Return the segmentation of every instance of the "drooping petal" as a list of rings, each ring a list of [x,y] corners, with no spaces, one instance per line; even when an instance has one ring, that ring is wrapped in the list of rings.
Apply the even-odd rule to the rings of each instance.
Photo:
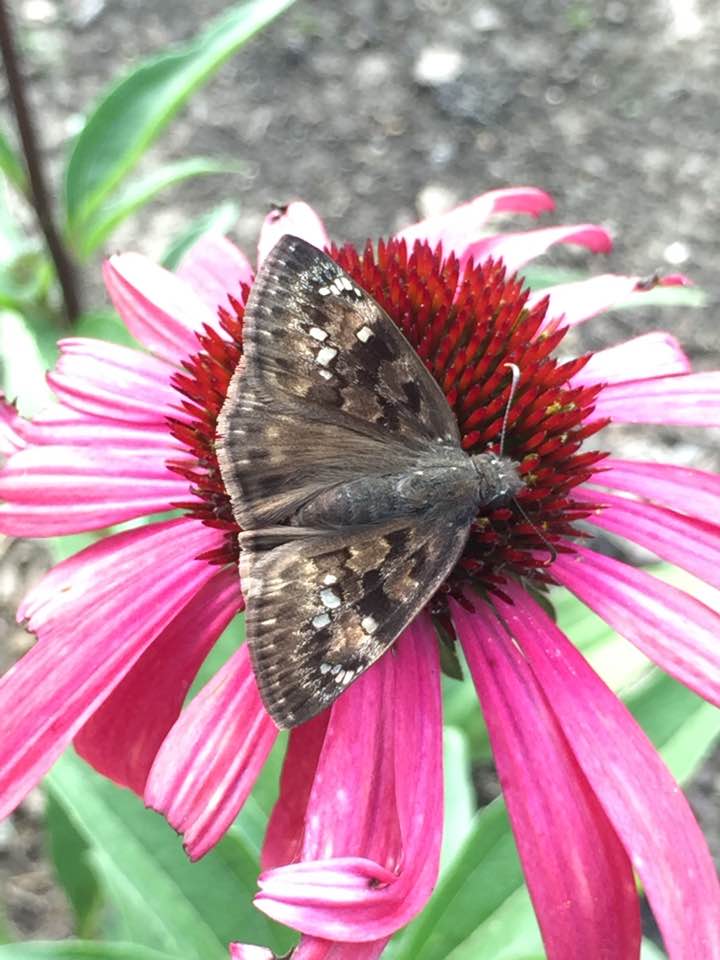
[[[531,290],[527,306],[533,307],[547,296],[550,300],[543,326],[562,317],[563,325],[573,326],[610,309],[632,298],[638,305],[642,305],[642,299],[648,291],[643,285],[640,277],[605,274],[578,281]],[[669,286],[686,285],[687,279],[679,275],[667,275],[657,281],[657,286]]]
[[[392,656],[385,656],[344,693],[333,706],[308,805],[301,862],[262,873],[256,905],[271,916],[313,936],[340,942],[365,942],[389,936],[419,911],[429,896],[437,876],[442,813],[441,736],[438,657],[433,629],[422,616],[399,638]],[[364,718],[363,737],[356,736],[358,715]]]
[[[55,369],[48,374],[48,382],[64,405],[87,415],[131,423],[165,426],[166,417],[178,415],[178,395],[169,382],[174,369],[159,358],[117,344],[86,338],[72,338],[59,341],[60,355]]]
[[[639,909],[631,865],[611,825],[576,760],[535,677],[503,626],[488,608],[473,615],[454,602],[452,614],[479,695],[522,864],[550,960],[575,960],[579,957],[605,957],[617,960],[637,960],[641,935]]]
[[[338,943],[311,937],[303,936],[298,944],[292,951],[288,960],[377,960],[386,945],[387,940],[365,943]],[[234,943],[230,945],[231,960],[275,960],[275,956],[269,949],[247,944]]]
[[[720,426],[720,373],[712,371],[669,377],[660,376],[653,380],[632,381],[610,385],[602,391],[595,404],[595,417],[611,417],[615,422],[709,426]]]
[[[52,536],[102,528],[130,519],[168,510],[171,503],[186,500],[190,492],[188,482],[167,468],[166,459],[178,453],[170,448],[160,451],[105,448],[94,446],[76,447],[31,445],[9,458],[0,473],[0,531],[13,536]]]
[[[520,587],[513,585],[508,589],[514,604],[498,601],[498,608],[532,668],[585,775],[627,851],[643,885],[659,925],[671,960],[699,957],[716,960],[720,957],[720,884],[705,840],[686,800],[648,739],[627,710],[545,613]]]
[[[135,529],[109,537],[54,567],[24,601],[18,615],[38,637],[36,645],[0,680],[0,817],[8,813],[43,775],[82,726],[166,626],[216,572],[209,564],[192,558],[216,545],[221,534],[193,520],[180,519]]]
[[[186,282],[139,254],[126,253],[112,257],[104,263],[103,273],[108,293],[121,318],[136,339],[159,357],[176,365],[199,349],[195,333],[207,325],[214,328],[218,325],[217,316]]]
[[[261,229],[258,245],[258,267],[283,235],[289,234],[305,240],[319,249],[324,250],[329,246],[330,240],[324,224],[318,215],[306,202],[294,201],[287,205],[274,209],[266,216]]]
[[[604,228],[591,224],[553,227],[522,232],[500,234],[483,238],[472,243],[461,254],[456,251],[462,264],[472,259],[476,264],[490,257],[502,258],[509,273],[515,272],[531,260],[543,255],[555,244],[575,244],[585,247],[593,252],[609,252],[612,246],[610,235]]]
[[[172,826],[183,835],[185,849],[192,860],[201,857],[223,836],[245,801],[277,737],[278,730],[262,705],[250,663],[247,647],[242,645],[185,709],[163,742],[149,775],[145,791],[145,804],[164,814]]]
[[[0,392],[0,455],[9,455],[25,447],[25,440],[23,436],[23,428],[26,421],[19,415],[14,405],[7,402],[4,396]]]
[[[687,517],[663,507],[605,493],[579,489],[574,491],[574,498],[594,503],[600,503],[604,506],[586,519],[589,523],[626,538],[646,548],[662,558],[694,574],[715,587],[720,587],[720,527],[706,521]]]
[[[554,202],[548,194],[541,190],[531,187],[519,187],[488,192],[443,214],[425,219],[398,232],[397,239],[404,239],[409,247],[417,240],[426,242],[433,248],[441,242],[445,255],[452,250],[459,256],[471,244],[479,239],[488,219],[496,213],[527,213],[536,217],[543,213],[554,209]]]
[[[177,276],[188,283],[209,308],[215,311],[221,306],[227,306],[229,294],[241,301],[242,297],[241,285],[252,285],[254,276],[251,264],[243,252],[226,238],[219,234],[207,233],[191,246],[182,259],[176,272]]]
[[[180,714],[183,702],[201,664],[220,634],[243,605],[236,570],[220,569],[189,601],[151,645],[75,737],[74,745],[79,754],[98,771],[115,782],[142,794],[148,774],[162,741]]]
[[[285,756],[280,784],[280,794],[270,817],[264,840],[261,862],[264,871],[293,862],[301,857],[306,811],[322,748],[330,715],[330,711],[325,711],[316,717],[291,731]]]
[[[602,461],[602,469],[592,477],[592,484],[621,490],[633,493],[682,513],[703,519],[720,517],[720,476],[696,469],[652,462],[630,461],[614,458],[607,458]]]
[[[607,384],[625,382],[630,379],[639,380],[662,376],[666,376],[689,373],[691,369],[690,361],[675,338],[666,332],[654,331],[609,348],[593,353],[585,367],[570,380],[572,387],[603,383]]]
[[[574,593],[614,629],[670,674],[711,702],[720,705],[720,650],[717,639],[720,634],[720,615],[693,597],[639,569],[574,544],[574,556],[559,555],[552,568],[555,579]]]

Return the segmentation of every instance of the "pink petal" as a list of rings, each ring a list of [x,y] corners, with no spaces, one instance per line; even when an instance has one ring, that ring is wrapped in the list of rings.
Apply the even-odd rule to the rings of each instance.
[[[603,504],[603,508],[594,512],[587,520],[591,524],[626,538],[646,548],[662,558],[694,574],[715,587],[720,587],[720,527],[702,520],[687,517],[662,507],[596,491],[578,489],[573,492],[576,499]]]
[[[632,298],[641,306],[644,294],[648,292],[648,288],[639,277],[606,274],[582,280],[531,291],[527,306],[531,307],[544,298],[549,296],[549,305],[546,316],[545,326],[553,320],[561,318],[564,325],[573,326],[612,308]],[[680,275],[668,275],[658,279],[656,286],[688,285],[687,279]]]
[[[303,936],[298,944],[292,951],[291,956],[292,960],[377,960],[387,943],[387,939],[366,943],[339,943],[316,938]],[[234,943],[230,945],[230,952],[231,960],[274,960],[275,956],[271,951],[266,948],[245,944]]]
[[[267,948],[249,944],[231,943],[229,949],[231,960],[276,960],[276,956],[271,950]]]
[[[269,915],[315,937],[342,942],[366,942],[387,937],[423,908],[437,877],[442,816],[441,733],[438,657],[433,629],[422,616],[399,639],[392,655],[386,656],[346,691],[333,707],[308,804],[302,861],[261,874],[257,906]],[[363,718],[362,736],[357,736],[358,716]]]
[[[301,857],[305,816],[330,715],[328,710],[311,720],[294,729],[290,733],[280,784],[280,794],[270,817],[263,846],[261,864],[264,871],[293,862]]]
[[[720,653],[717,639],[720,634],[720,616],[695,598],[638,569],[578,546],[574,545],[575,556],[558,555],[552,569],[555,579],[574,593],[614,629],[637,647],[667,672],[711,702],[720,705]]]
[[[668,333],[656,331],[635,338],[612,347],[594,353],[584,368],[571,379],[572,387],[601,382],[606,384],[624,382],[630,379],[639,380],[679,374],[688,374],[691,370],[690,362],[677,340]]]
[[[599,314],[628,299],[636,290],[639,277],[605,274],[574,282],[560,284],[547,288],[533,289],[528,300],[528,308],[533,306],[548,296],[549,302],[544,326],[555,320],[562,319],[563,325],[573,326]]]
[[[14,405],[7,402],[4,396],[0,393],[0,455],[9,455],[21,449],[26,445],[23,435],[25,420],[18,414]]]
[[[169,384],[174,369],[162,360],[129,348],[112,343],[84,338],[73,338],[59,341],[60,355],[57,365],[47,378],[54,391],[67,407],[92,416],[127,422],[165,426],[166,417],[177,414],[181,396]]]
[[[481,239],[469,245],[464,252],[455,251],[463,264],[472,258],[476,264],[490,257],[503,259],[509,274],[517,271],[528,262],[544,254],[555,244],[575,244],[585,247],[593,252],[609,252],[612,242],[609,233],[601,227],[590,224],[562,226],[513,233],[498,234]]]
[[[720,373],[712,371],[669,377],[658,377],[654,380],[632,381],[611,385],[602,391],[595,404],[595,416],[599,418],[610,417],[616,422],[712,426],[720,426]]]
[[[246,256],[232,243],[224,237],[218,234],[206,233],[184,255],[176,272],[177,276],[188,283],[207,306],[216,311],[219,306],[228,306],[228,293],[242,301],[242,285],[251,285],[254,278],[252,267]]]
[[[192,520],[180,519],[135,529],[104,539],[53,568],[31,592],[22,605],[18,617],[28,619],[28,628],[39,636],[36,645],[0,680],[0,817],[8,813],[47,770],[79,730],[170,621],[216,572],[207,562],[194,560],[196,555],[217,546],[219,533]]]
[[[429,218],[402,230],[396,235],[398,239],[404,239],[410,247],[417,240],[426,242],[433,248],[442,242],[444,252],[454,251],[458,255],[479,238],[487,220],[496,213],[526,213],[538,217],[541,213],[554,210],[554,202],[548,194],[541,190],[531,187],[519,187],[488,192],[444,214]]]
[[[258,246],[258,267],[283,235],[289,234],[305,240],[322,251],[330,245],[329,237],[323,223],[315,211],[307,204],[301,201],[296,201],[284,206],[273,209],[266,217],[262,226]]]
[[[148,778],[145,793],[146,804],[164,814],[172,826],[183,835],[185,848],[192,860],[201,857],[222,837],[246,800],[279,732],[262,705],[250,663],[247,647],[243,646],[234,654],[185,709],[163,742]]]
[[[120,421],[110,421],[83,414],[65,407],[58,406],[45,411],[23,426],[25,438],[29,444],[47,446],[110,448],[128,449],[130,456],[141,453],[178,460],[188,455],[185,446],[171,435],[166,424],[155,426],[144,424],[127,424]]]
[[[508,588],[514,604],[497,603],[510,631],[520,645],[549,702],[586,777],[629,854],[634,867],[642,881],[672,960],[696,957],[718,960],[720,953],[720,886],[706,843],[683,794],[659,758],[650,742],[626,709],[539,606],[518,586]]]
[[[631,865],[612,827],[577,762],[533,673],[498,619],[487,609],[472,615],[455,602],[452,612],[481,702],[516,841],[550,960],[575,960],[579,957],[637,958],[641,936],[638,900]]]
[[[126,253],[111,257],[104,265],[103,271],[106,287],[113,304],[132,335],[151,351],[175,365],[199,350],[195,333],[205,326],[217,327],[217,316],[186,282],[139,254]]]
[[[162,742],[179,715],[186,696],[200,666],[218,637],[243,605],[237,571],[227,568],[218,571],[185,605],[146,651],[79,732],[74,741],[76,749],[84,759],[105,776],[141,795],[150,769]]]
[[[129,519],[168,510],[172,503],[185,500],[190,492],[187,480],[169,471],[165,459],[178,454],[171,448],[161,451],[90,447],[28,446],[8,459],[0,474],[0,531],[13,536],[50,536],[103,528]]]
[[[651,462],[640,462],[609,458],[602,461],[602,469],[592,477],[592,484],[628,491],[683,513],[701,518],[720,517],[720,476],[694,469]]]

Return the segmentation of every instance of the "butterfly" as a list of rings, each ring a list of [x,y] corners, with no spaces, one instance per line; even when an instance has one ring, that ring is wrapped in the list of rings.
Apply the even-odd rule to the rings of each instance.
[[[218,421],[216,446],[221,473],[240,532],[240,576],[246,603],[246,637],[262,701],[279,728],[291,728],[321,712],[382,655],[433,596],[459,560],[477,512],[507,503],[523,486],[516,462],[490,452],[471,456],[462,451],[458,426],[442,390],[400,330],[375,300],[329,257],[302,239],[285,234],[265,259],[249,295],[244,317],[242,357],[232,378]]]

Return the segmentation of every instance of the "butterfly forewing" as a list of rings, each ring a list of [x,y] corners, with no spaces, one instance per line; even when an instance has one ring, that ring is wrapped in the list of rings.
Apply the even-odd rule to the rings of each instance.
[[[246,307],[243,332],[244,357],[232,380],[219,423],[219,454],[224,477],[241,525],[248,528],[275,522],[322,488],[362,474],[386,469],[389,458],[400,467],[411,468],[419,453],[433,451],[439,446],[458,447],[457,426],[441,390],[408,342],[386,313],[329,257],[299,238],[284,236],[270,253],[257,277]]]

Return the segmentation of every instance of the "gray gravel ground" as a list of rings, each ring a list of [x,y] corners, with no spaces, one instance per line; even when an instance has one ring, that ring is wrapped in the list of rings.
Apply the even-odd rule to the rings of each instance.
[[[581,346],[598,347],[661,325],[680,336],[698,369],[717,368],[720,356],[716,317],[720,291],[717,226],[720,203],[719,127],[720,5],[712,0],[652,0],[643,4],[556,0],[432,0],[356,1],[302,0],[229,63],[194,99],[145,164],[199,154],[238,158],[245,168],[240,176],[202,179],[173,191],[124,226],[113,238],[113,248],[135,248],[156,257],[187,220],[225,199],[237,200],[243,209],[234,237],[250,252],[269,203],[304,197],[324,216],[335,239],[362,242],[493,187],[531,182],[551,192],[557,200],[557,222],[599,221],[616,233],[616,247],[609,256],[592,258],[565,248],[550,259],[557,264],[648,274],[657,268],[688,273],[711,294],[709,309],[617,314],[581,328]],[[83,112],[111,79],[140,57],[190,35],[227,6],[218,0],[26,0],[15,3],[44,142],[55,171]],[[39,856],[34,800],[0,836],[0,861],[12,923],[25,936],[61,936],[68,923]],[[719,431],[656,430],[625,433],[628,451],[717,469]],[[0,630],[14,656],[26,641],[12,625],[10,610],[47,560],[36,548],[6,544],[0,583]],[[716,850],[720,854],[720,757],[714,757],[698,778],[690,796]],[[85,300],[97,303],[102,295],[95,264],[84,270]]]

